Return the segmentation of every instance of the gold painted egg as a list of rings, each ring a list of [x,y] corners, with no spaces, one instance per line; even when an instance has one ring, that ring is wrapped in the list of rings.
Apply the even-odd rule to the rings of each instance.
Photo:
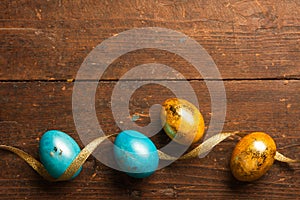
[[[162,106],[161,115],[161,120],[164,130],[169,137],[175,141],[181,144],[185,145],[189,145],[198,141],[201,139],[204,133],[205,126],[204,122],[203,117],[198,109],[191,103],[186,100],[182,99],[174,98],[170,98],[165,101]]]
[[[232,173],[236,179],[242,181],[246,181],[248,182],[256,180],[263,176],[270,168],[272,166],[276,152],[276,145],[274,141],[268,134],[261,132],[254,132],[248,135],[247,135],[240,140],[233,151],[231,158],[230,165]]]

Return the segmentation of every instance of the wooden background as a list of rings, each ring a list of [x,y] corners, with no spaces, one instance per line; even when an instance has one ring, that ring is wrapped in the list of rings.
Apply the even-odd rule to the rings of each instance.
[[[276,141],[279,151],[294,158],[300,159],[300,32],[300,4],[298,0],[267,1],[259,0],[197,0],[187,1],[183,0],[129,1],[79,1],[51,0],[38,2],[21,0],[15,1],[3,0],[0,4],[0,45],[0,143],[18,147],[38,158],[38,140],[45,131],[51,129],[58,129],[68,133],[83,147],[75,128],[72,112],[72,90],[76,73],[84,59],[93,48],[106,39],[120,32],[137,27],[146,27],[153,26],[169,28],[183,33],[194,39],[202,45],[212,57],[219,69],[225,84],[227,96],[227,113],[223,131],[264,131],[270,134]],[[8,152],[0,151],[0,199],[98,199],[102,198],[147,199],[221,199],[225,198],[278,199],[300,199],[300,165],[288,165],[276,162],[265,176],[256,182],[246,184],[236,181],[232,176],[229,169],[229,158],[238,138],[230,138],[218,145],[206,158],[175,162],[146,179],[136,180],[103,165],[92,156],[88,159],[81,174],[74,181],[59,183],[48,183],[40,177],[23,161]],[[182,58],[171,53],[153,49],[145,49],[126,54],[117,59],[109,68],[99,83],[96,98],[96,108],[100,125],[107,134],[119,131],[112,116],[110,108],[110,96],[116,82],[123,74],[136,65],[153,62],[166,64],[181,72],[190,82],[197,94],[207,126],[211,116],[210,98],[205,83],[200,75]],[[148,112],[149,106],[172,96],[171,92],[158,85],[147,85],[136,91],[130,101],[131,113],[140,116],[136,123],[143,125],[149,123]],[[163,140],[168,140],[161,131],[155,141],[158,146],[164,144]]]

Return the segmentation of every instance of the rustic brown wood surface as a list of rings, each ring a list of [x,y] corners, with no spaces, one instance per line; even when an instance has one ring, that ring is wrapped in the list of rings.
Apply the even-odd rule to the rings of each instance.
[[[106,39],[123,31],[138,27],[162,27],[179,31],[194,39],[204,47],[216,63],[223,79],[227,96],[227,113],[223,131],[240,131],[248,133],[255,131],[263,131],[268,133],[275,139],[279,151],[294,158],[300,159],[300,18],[300,5],[298,0],[269,1],[253,0],[172,1],[168,0],[152,1],[65,1],[61,0],[36,2],[35,1],[1,1],[0,6],[0,106],[0,143],[17,147],[38,158],[38,141],[42,134],[48,129],[58,129],[68,133],[83,147],[74,124],[72,110],[72,93],[76,74],[82,63],[92,49]],[[241,183],[232,177],[229,167],[229,158],[239,137],[232,137],[221,143],[206,158],[178,161],[147,178],[138,180],[105,166],[92,156],[85,163],[82,173],[73,181],[57,183],[48,183],[39,176],[23,161],[11,153],[0,151],[0,199],[149,199],[227,199],[300,199],[300,164],[286,164],[275,162],[270,171],[258,181],[250,183]],[[151,62],[161,63],[173,67],[185,76],[195,91],[207,126],[211,117],[211,99],[202,76],[189,63],[179,56],[169,52],[153,49],[145,49],[128,53],[114,61],[99,82],[95,99],[97,116],[102,129],[108,134],[119,131],[111,112],[111,96],[118,79],[134,66]],[[161,86],[153,84],[137,89],[130,100],[130,113],[138,115],[137,124],[142,125],[149,123],[149,107],[154,104],[161,103],[167,98],[173,96],[172,92]],[[160,147],[166,144],[169,140],[162,131],[152,139]]]

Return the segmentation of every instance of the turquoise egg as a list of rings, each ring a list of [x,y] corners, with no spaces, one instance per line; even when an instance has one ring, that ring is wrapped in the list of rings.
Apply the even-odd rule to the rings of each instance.
[[[40,140],[39,147],[39,151],[40,159],[42,163],[50,175],[55,178],[59,178],[69,166],[75,158],[80,152],[80,148],[74,139],[65,133],[57,130],[50,130],[45,133]],[[82,168],[81,167],[72,178],[75,178],[80,172]]]
[[[159,158],[156,146],[153,143],[148,137],[137,131],[131,130],[127,130],[121,132],[116,138],[114,148],[114,153],[116,161],[121,170],[128,174],[130,176],[137,178],[144,178],[149,176],[154,173],[158,166]]]

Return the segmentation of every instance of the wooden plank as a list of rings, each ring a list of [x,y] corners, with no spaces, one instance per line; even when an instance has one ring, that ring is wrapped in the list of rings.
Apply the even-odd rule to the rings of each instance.
[[[298,120],[300,116],[299,92],[300,80],[300,47],[300,5],[297,0],[269,1],[250,0],[206,1],[171,1],[167,0],[153,1],[64,1],[58,0],[42,2],[18,1],[2,1],[0,5],[0,143],[16,146],[37,157],[38,140],[47,129],[59,129],[71,134],[80,145],[84,146],[77,133],[72,114],[72,93],[74,84],[66,79],[74,79],[81,64],[94,47],[108,38],[126,30],[141,27],[163,27],[179,31],[194,39],[205,48],[215,61],[225,82],[227,97],[227,111],[224,131],[241,131],[245,132],[260,131],[268,132],[275,140],[281,153],[299,159],[300,143]],[[133,199],[163,199],[178,198],[183,199],[264,198],[297,199],[300,193],[300,173],[298,165],[287,165],[276,162],[266,176],[254,183],[244,184],[237,181],[231,176],[228,165],[231,152],[238,139],[234,137],[223,142],[214,149],[206,158],[175,162],[168,167],[158,171],[151,177],[141,180],[136,180],[101,164],[96,158],[90,157],[85,164],[82,173],[73,181],[62,183],[46,183],[23,162],[14,155],[0,150],[0,199],[97,199],[101,198],[110,199],[120,198]],[[117,79],[135,66],[142,64],[156,62],[172,67],[184,75],[196,92],[207,127],[212,117],[221,113],[211,113],[211,102],[209,93],[201,76],[187,61],[172,53],[153,49],[144,49],[125,54],[114,61],[101,79],[96,96],[96,111],[101,128],[107,133],[119,132],[119,129],[112,115],[110,98]],[[130,113],[126,119],[131,120],[134,113],[138,117],[136,123],[143,126],[149,123],[149,107],[173,95],[171,91],[157,85],[147,85],[137,90],[132,97],[130,103]],[[162,132],[151,138],[159,148],[171,140]],[[188,98],[192,95],[186,91],[183,91]],[[124,94],[131,91],[124,88]],[[104,153],[108,153],[110,149],[104,149]],[[166,80],[173,78],[167,75]],[[169,37],[171,42],[176,39]]]
[[[148,1],[96,2],[92,1],[84,2],[59,1],[53,2],[34,3],[18,1],[5,1],[1,3],[0,36],[0,80],[63,80],[75,78],[77,72],[84,59],[92,49],[106,39],[120,32],[134,28],[154,26],[172,29],[182,32],[194,39],[206,49],[217,65],[224,79],[248,79],[265,78],[269,79],[294,78],[298,79],[300,75],[300,51],[299,47],[300,33],[300,7],[297,0],[272,1],[254,1],[250,0],[242,1],[233,0],[226,2],[221,2],[214,0],[209,2],[199,1]],[[138,64],[152,62],[157,62],[170,65],[185,75],[187,79],[202,79],[201,75],[195,72],[189,64],[178,56],[159,51],[141,50],[121,57],[113,63],[103,80],[113,80],[118,78],[132,67]]]
[[[219,145],[204,159],[195,159],[184,161],[178,161],[167,167],[158,171],[151,177],[141,180],[137,180],[104,166],[92,156],[88,159],[80,176],[74,180],[63,183],[49,183],[44,181],[23,162],[14,155],[0,150],[0,167],[0,199],[6,199],[50,199],[57,198],[78,199],[87,198],[91,199],[108,198],[169,199],[174,197],[182,199],[197,198],[298,198],[300,191],[300,173],[298,165],[287,165],[276,162],[268,173],[259,181],[249,184],[244,184],[237,181],[232,177],[228,166],[231,152],[239,138],[230,138]],[[76,132],[72,114],[72,95],[73,83],[61,82],[8,82],[0,84],[0,143],[18,147],[37,157],[38,139],[47,129],[58,129],[69,133],[83,146]],[[242,131],[246,132],[259,131],[268,132],[275,140],[280,151],[285,154],[299,159],[300,145],[300,139],[299,135],[300,127],[298,120],[300,116],[299,90],[300,81],[265,81],[254,80],[250,81],[225,81],[227,97],[227,113],[223,131]],[[172,96],[171,92],[157,85],[147,85],[136,91],[132,97],[130,105],[132,114],[140,114],[137,124],[144,125],[149,123],[148,108],[154,103],[160,103],[166,98]],[[101,81],[96,94],[96,107],[98,119],[102,129],[109,133],[113,133],[118,130],[111,114],[110,102],[111,94],[116,82],[112,81]],[[208,124],[210,117],[210,98],[204,82],[196,80],[190,82],[197,94],[206,123]],[[161,132],[153,140],[159,146],[164,145],[169,139]],[[186,94],[188,98],[190,94]]]

